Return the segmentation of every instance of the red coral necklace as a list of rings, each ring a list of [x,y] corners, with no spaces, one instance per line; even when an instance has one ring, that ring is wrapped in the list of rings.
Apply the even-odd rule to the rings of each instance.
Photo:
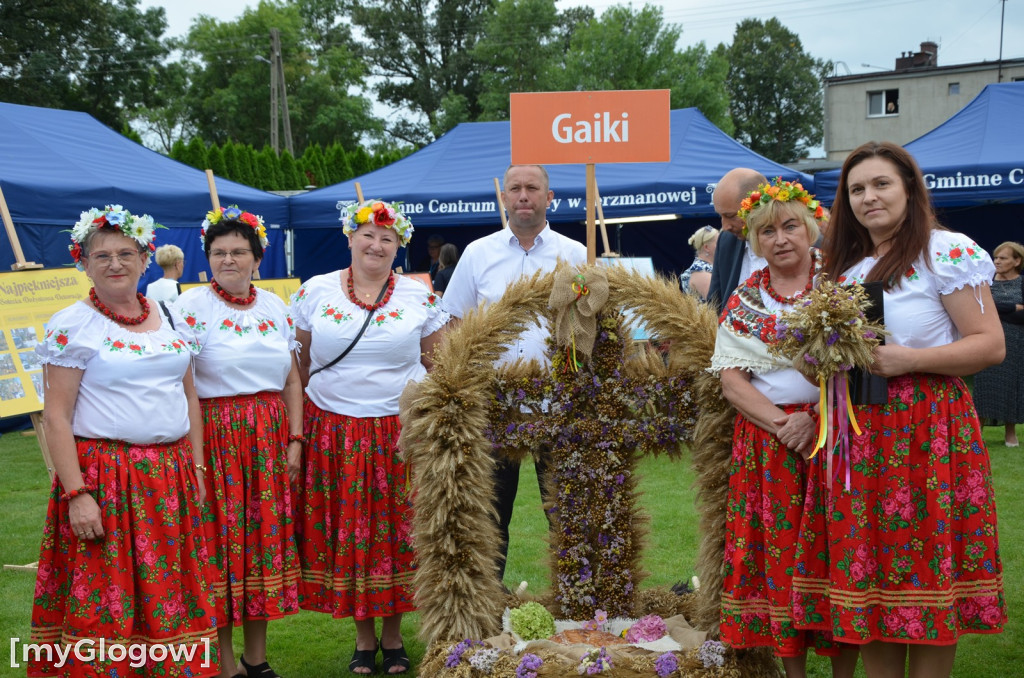
[[[807,284],[805,288],[790,297],[786,297],[775,291],[771,284],[770,269],[766,267],[762,272],[761,281],[762,288],[766,291],[769,296],[778,302],[784,304],[791,305],[813,289],[813,284],[815,269],[815,262],[813,257],[812,257]]]
[[[389,273],[386,292],[379,302],[372,304],[367,304],[359,300],[355,294],[352,268],[350,267],[348,271],[347,282],[347,293],[350,301],[358,307],[371,312],[376,310],[387,304],[391,297],[395,286],[395,279],[393,271]]]
[[[89,292],[89,298],[98,311],[108,318],[117,323],[130,326],[140,325],[147,319],[150,313],[150,306],[145,296],[138,291],[136,295],[142,309],[141,315],[134,317],[129,317],[114,312],[108,307],[100,301],[93,286]]]
[[[256,288],[250,281],[248,296],[244,298],[236,297],[225,291],[215,280],[211,280],[211,287],[215,293],[227,302],[243,306],[251,305],[256,299]]]

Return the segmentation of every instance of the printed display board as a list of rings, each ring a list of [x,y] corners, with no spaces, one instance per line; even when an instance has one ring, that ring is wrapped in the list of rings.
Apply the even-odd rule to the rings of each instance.
[[[0,274],[0,418],[41,411],[43,404],[43,385],[42,366],[34,350],[45,334],[45,325],[54,313],[87,296],[91,284],[86,275],[73,267],[55,269],[27,270]]]

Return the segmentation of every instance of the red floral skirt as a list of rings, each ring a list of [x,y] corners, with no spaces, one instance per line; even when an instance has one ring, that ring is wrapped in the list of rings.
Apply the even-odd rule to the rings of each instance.
[[[800,656],[811,646],[820,654],[837,654],[827,633],[798,630],[793,623],[790,582],[795,555],[796,539],[802,516],[807,479],[806,464],[800,455],[790,451],[773,435],[737,414],[734,431],[726,521],[726,535],[721,625],[722,641],[736,648],[771,646],[780,657]],[[810,410],[811,404],[782,406],[787,413]]]
[[[204,426],[204,448],[207,454],[206,475],[209,494],[205,510],[211,536],[210,548],[217,577],[214,581],[218,626],[239,625],[245,620],[270,620],[298,612],[298,591],[299,569],[292,517],[292,499],[287,469],[288,420],[280,392],[263,393],[201,400]]]
[[[296,494],[296,529],[302,573],[299,605],[304,609],[331,613],[334,617],[364,619],[414,611],[412,583],[415,567],[411,533],[411,504],[407,494],[405,463],[395,456],[400,427],[398,416],[354,418],[327,412],[307,400],[305,408],[306,446],[304,477]]]
[[[808,522],[801,530],[801,553],[794,582],[794,608],[800,628],[832,629],[836,640],[859,644],[878,640],[933,645],[953,645],[962,633],[1000,633],[1006,617],[990,463],[971,397],[961,379],[931,374],[911,374],[889,379],[888,404],[856,407],[862,435],[852,437],[850,491],[845,490],[845,466],[836,480],[829,479],[822,463],[809,501],[826,509],[804,512]]]
[[[80,540],[70,529],[67,503],[58,499],[63,491],[58,480],[54,480],[43,535],[34,598],[31,638],[32,643],[69,646],[82,641],[81,650],[92,651],[94,658],[72,652],[61,667],[57,659],[29,662],[28,676],[149,676],[210,676],[219,673],[215,617],[206,543],[203,533],[191,444],[184,438],[173,443],[138,446],[120,441],[77,439],[77,452],[85,484],[96,489],[105,536],[96,540]],[[164,652],[193,653],[190,660],[183,654],[160,661]],[[100,641],[104,642],[105,660],[100,660]],[[129,654],[119,654],[115,644]]]

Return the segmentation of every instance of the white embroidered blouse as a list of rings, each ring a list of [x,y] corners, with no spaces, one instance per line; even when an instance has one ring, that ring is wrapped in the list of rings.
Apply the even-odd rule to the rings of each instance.
[[[439,308],[439,298],[418,281],[397,275],[395,288],[388,302],[373,313],[365,333],[343,360],[311,377],[306,392],[312,402],[325,411],[361,418],[397,415],[398,398],[408,381],[420,379],[427,373],[422,363],[420,341],[442,327],[451,317]],[[291,313],[297,328],[311,332],[311,372],[333,360],[350,345],[365,321],[367,312],[350,302],[339,271],[308,279],[292,297]]]
[[[134,332],[117,325],[84,302],[79,301],[53,315],[47,324],[45,338],[35,349],[45,364],[84,370],[72,419],[72,432],[77,437],[118,440],[142,445],[172,442],[185,436],[189,429],[187,402],[182,381],[190,365],[191,352],[185,336],[171,327],[154,303],[154,312],[161,315],[160,329],[144,332]]]
[[[187,290],[172,304],[176,314],[175,322],[184,324],[191,332],[196,351],[195,386],[200,399],[259,393],[263,391],[281,392],[292,365],[292,352],[297,346],[291,320],[284,302],[272,292],[257,289],[256,301],[244,310],[229,306],[208,285]]]
[[[892,335],[886,338],[887,343],[916,348],[928,348],[948,344],[960,338],[952,321],[942,304],[941,297],[962,288],[989,285],[996,271],[989,254],[964,234],[934,229],[931,235],[927,254],[922,254],[905,273],[901,285],[883,293],[885,327]],[[839,279],[839,283],[855,281],[861,284],[877,261],[875,257],[867,257],[846,271]],[[987,309],[981,311],[995,313],[995,307]]]

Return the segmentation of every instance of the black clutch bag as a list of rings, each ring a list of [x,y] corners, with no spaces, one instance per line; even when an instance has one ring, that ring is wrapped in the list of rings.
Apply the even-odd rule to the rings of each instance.
[[[851,402],[856,405],[865,405],[884,404],[888,402],[888,379],[884,377],[873,375],[866,370],[859,368],[855,368],[848,374]],[[884,287],[881,281],[862,283],[864,289],[871,304],[864,312],[869,322],[884,323]]]

